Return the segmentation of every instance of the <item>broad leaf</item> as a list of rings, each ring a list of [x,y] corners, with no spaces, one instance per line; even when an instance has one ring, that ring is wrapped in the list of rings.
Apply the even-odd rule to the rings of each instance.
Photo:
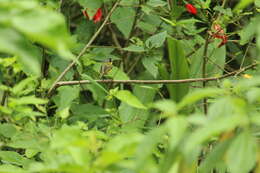
[[[113,13],[111,17],[111,20],[123,34],[125,38],[128,38],[132,29],[134,23],[135,13],[136,13],[134,9],[130,7],[118,7]]]
[[[226,159],[228,167],[231,173],[247,173],[251,171],[254,167],[256,163],[257,151],[257,142],[256,140],[249,131],[245,130],[245,131],[239,134],[234,140],[230,146],[227,153]],[[242,166],[237,166],[239,165],[244,165]]]
[[[188,79],[189,77],[189,69],[187,61],[185,56],[184,55],[184,51],[182,43],[180,41],[170,37],[168,39],[168,48],[169,58],[171,66],[171,72],[170,79],[173,80],[184,79]],[[189,89],[189,84],[187,83],[183,84],[168,84],[167,87],[169,91],[171,99],[177,102],[178,102],[188,93]]]

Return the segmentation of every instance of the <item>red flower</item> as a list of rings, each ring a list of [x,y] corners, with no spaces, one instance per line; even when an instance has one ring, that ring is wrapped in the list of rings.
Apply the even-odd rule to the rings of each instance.
[[[99,8],[96,13],[93,17],[93,19],[91,19],[95,22],[94,23],[100,22],[98,21],[101,21],[102,17],[102,10],[103,9]],[[85,11],[84,9],[83,14],[86,18],[90,18],[89,17],[86,10]]]
[[[220,39],[222,40],[220,44],[218,45],[218,49],[219,48],[227,43],[228,39],[228,37],[225,33],[221,26],[218,24],[214,24],[212,28],[212,29],[217,32],[212,33],[214,34],[211,33],[211,36],[214,38]]]
[[[186,3],[186,8],[188,12],[194,15],[198,14],[197,13],[197,10],[193,5],[188,3],[187,5]]]

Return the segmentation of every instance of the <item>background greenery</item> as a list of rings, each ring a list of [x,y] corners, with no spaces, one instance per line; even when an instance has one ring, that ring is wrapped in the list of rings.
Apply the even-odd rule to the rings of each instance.
[[[242,70],[249,65],[258,63],[260,43],[260,0],[246,0],[235,1],[227,0],[193,0],[187,1],[167,0],[121,0],[99,35],[75,65],[64,77],[64,81],[88,79],[93,83],[85,85],[68,85],[59,87],[47,98],[47,92],[56,79],[79,53],[97,31],[108,14],[116,0],[0,0],[0,119],[0,173],[160,173],[227,173],[239,173],[260,172],[259,134],[260,130],[260,79],[258,67],[251,68],[243,74],[237,73],[223,81],[217,80],[205,83],[200,82],[176,84],[149,84],[99,84],[93,81],[100,78],[100,68],[110,57],[113,62],[113,69],[103,78],[124,80],[135,79],[143,80],[170,79],[188,79],[206,77],[216,77]],[[220,26],[229,40],[224,46],[218,47],[221,40],[209,35],[215,32],[214,25]],[[102,22],[95,23],[91,20],[99,7],[103,13]],[[185,7],[185,3],[190,3],[197,8],[197,15],[189,14]],[[89,18],[84,17],[82,10],[88,11]],[[203,58],[207,63],[203,74]]]

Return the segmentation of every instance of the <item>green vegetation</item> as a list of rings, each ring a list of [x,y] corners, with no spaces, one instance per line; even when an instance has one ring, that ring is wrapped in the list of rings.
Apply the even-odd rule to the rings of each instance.
[[[259,53],[260,45],[260,0],[254,0],[126,0],[0,0],[0,173],[243,173],[260,172],[260,87]]]

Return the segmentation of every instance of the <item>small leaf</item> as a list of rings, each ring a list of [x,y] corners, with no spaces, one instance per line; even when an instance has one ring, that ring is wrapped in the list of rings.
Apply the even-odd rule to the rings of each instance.
[[[48,100],[37,98],[34,96],[23,96],[25,97],[15,98],[11,98],[9,99],[10,103],[9,102],[10,106],[25,105],[31,104],[34,105],[40,104],[44,104],[48,102]]]
[[[131,45],[125,48],[123,48],[123,50],[133,52],[144,52],[145,51],[144,47],[139,46],[135,45]]]
[[[161,0],[149,0],[147,3],[147,5],[151,6],[155,8],[158,7],[162,7],[166,5],[167,5],[167,3]]]

